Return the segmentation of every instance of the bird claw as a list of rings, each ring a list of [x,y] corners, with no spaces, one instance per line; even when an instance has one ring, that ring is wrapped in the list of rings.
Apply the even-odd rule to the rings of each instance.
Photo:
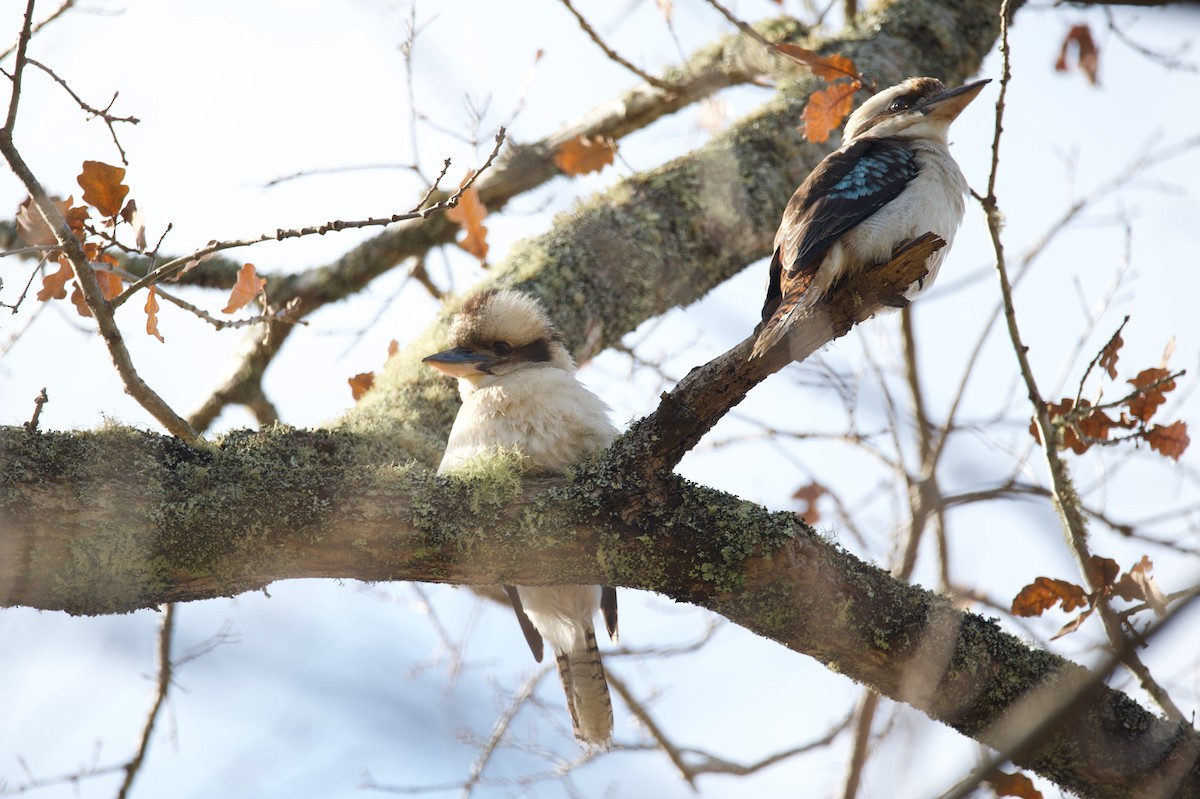
[[[911,304],[911,300],[902,294],[896,293],[883,294],[879,297],[879,301],[882,305],[893,308],[902,309],[906,308]]]

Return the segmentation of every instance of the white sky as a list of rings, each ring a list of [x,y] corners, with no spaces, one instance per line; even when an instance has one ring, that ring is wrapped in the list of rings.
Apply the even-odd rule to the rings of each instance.
[[[537,139],[635,82],[630,74],[603,59],[561,5],[447,2],[417,6],[416,106],[442,129],[464,135],[470,120],[465,95],[486,106],[479,150],[423,125],[415,154],[400,51],[409,6],[392,2],[97,0],[39,34],[32,52],[96,106],[120,91],[114,110],[143,120],[118,130],[131,161],[127,181],[155,236],[173,222],[165,252],[272,230],[408,210],[423,185],[404,170],[345,173],[262,187],[270,179],[304,169],[419,160],[427,175],[452,156],[454,182],[488,150],[496,125],[508,120],[537,49],[545,50],[509,134],[515,142]],[[488,607],[470,629],[467,669],[452,686],[444,667],[414,671],[439,645],[405,585],[377,589],[307,580],[273,586],[270,593],[181,607],[181,651],[229,624],[239,640],[188,665],[135,796],[360,796],[361,768],[383,783],[409,785],[460,779],[474,753],[455,738],[463,725],[486,736],[498,707],[491,682],[513,691],[533,666],[508,615]],[[999,190],[1010,257],[1020,257],[1074,199],[1088,195],[1148,150],[1200,134],[1198,75],[1168,70],[1117,41],[1098,12],[1025,9],[1013,32],[1014,69]],[[1193,151],[1137,179],[1129,189],[1091,209],[1047,250],[1018,295],[1020,323],[1045,393],[1065,377],[1070,393],[1088,359],[1128,312],[1120,380],[1156,362],[1170,337],[1178,337],[1172,365],[1190,370],[1171,418],[1196,419],[1200,226],[1200,154]],[[87,764],[100,740],[100,764],[124,759],[150,699],[154,613],[91,621],[23,610],[0,611],[0,781],[24,782],[18,755],[41,777]],[[859,695],[847,679],[728,625],[704,654],[639,664],[617,658],[609,665],[645,694],[661,691],[653,710],[678,741],[744,760],[822,735]],[[289,424],[316,425],[349,407],[346,377],[381,366],[389,339],[404,341],[426,325],[435,307],[419,288],[388,275],[357,299],[322,310],[291,341],[268,375],[267,390]],[[0,424],[25,422],[41,387],[51,396],[40,421],[45,428],[91,428],[106,418],[156,428],[124,393],[100,343],[65,302],[46,308],[0,360]],[[880,466],[843,444],[774,441],[701,447],[682,467],[688,477],[778,508],[810,474],[847,492],[874,544],[888,534],[894,507],[878,489]],[[942,412],[997,292],[982,215],[972,204],[938,287],[920,300],[916,314],[930,406]],[[955,578],[1009,598],[1036,575],[1075,573],[1048,507],[1031,504],[971,507],[951,514]],[[160,315],[165,345],[143,335],[139,301],[119,314],[141,375],[186,415],[222,376],[241,333],[217,333],[170,307]],[[29,72],[16,143],[50,192],[80,194],[74,178],[85,158],[118,163],[108,133],[43,76]],[[741,339],[756,320],[764,265],[758,264],[693,307],[667,315],[638,349],[677,377]],[[555,181],[489,221],[493,261],[588,191],[703,142],[693,108],[625,141],[618,164],[596,177]],[[925,796],[952,783],[978,751],[957,735],[900,713],[893,734],[918,725],[922,737],[888,751],[868,777],[864,796]],[[1148,456],[1116,469],[1116,453],[1075,461],[1082,486],[1116,473],[1104,496],[1120,519],[1196,502],[1194,450],[1175,468]],[[835,395],[812,385],[813,370],[796,368],[756,391],[709,439],[746,435],[761,418],[795,429],[836,430],[844,419]],[[705,796],[830,794],[840,784],[845,757],[823,751],[745,780],[702,778]],[[637,3],[627,17],[595,2],[578,4],[615,47],[652,71],[678,58],[653,3]],[[660,754],[614,756],[579,773],[584,796],[614,784],[619,795],[689,796]],[[702,613],[625,591],[621,632],[631,648],[691,639],[705,625]],[[1007,467],[993,455],[1027,447],[1019,425],[966,438],[952,450],[940,476],[958,490],[989,484]],[[662,384],[611,352],[594,360],[583,377],[612,407],[618,424],[651,409]],[[966,423],[1020,405],[1011,348],[993,336],[967,395]],[[348,232],[242,251],[263,272],[319,266],[372,233]],[[995,83],[953,127],[954,151],[974,189],[986,183]],[[1196,40],[1196,13],[1116,10],[1122,27],[1144,44],[1168,52]],[[1067,26],[1090,21],[1103,55],[1100,87],[1050,69]],[[896,317],[876,321],[824,353],[832,367],[856,373],[868,349],[892,367]],[[707,5],[679,2],[675,21],[685,52],[728,29]],[[1169,638],[1145,655],[1194,708],[1198,679]],[[434,608],[457,636],[475,610],[466,592],[433,588]],[[479,277],[471,258],[450,251],[430,257],[432,274],[463,289]],[[1197,561],[1150,549],[1167,591],[1194,583]],[[1115,299],[1076,354],[1086,311],[1102,300],[1120,273]],[[1148,549],[1097,534],[1098,548],[1128,565]],[[6,303],[29,275],[26,262],[0,261]],[[0,346],[38,310],[31,297],[16,316],[0,315]],[[858,410],[863,428],[886,422],[877,396],[863,394]],[[770,95],[764,89],[743,89],[727,95],[733,116]],[[25,195],[9,173],[0,174],[0,207],[14,209]],[[22,2],[0,3],[0,31],[16,33]],[[557,680],[550,676],[540,692],[551,715],[562,711]],[[1090,638],[1056,644],[1056,652],[1086,660]],[[83,797],[111,795],[111,778],[78,785]],[[737,5],[748,20],[775,13],[770,2]],[[618,701],[618,739],[631,740],[637,731]],[[221,417],[222,430],[251,423],[240,410]],[[216,312],[224,299],[197,291],[190,297]],[[515,756],[503,762],[510,776],[535,767]],[[1064,621],[1056,616],[1029,625],[1043,635]],[[940,772],[903,775],[916,759]],[[1135,226],[1127,260],[1121,218]],[[34,796],[74,796],[70,785]],[[826,524],[852,552],[863,547]],[[994,55],[980,74],[1000,77]],[[548,741],[569,755],[573,742]],[[937,585],[927,568],[915,579]],[[536,795],[563,795],[551,784]]]

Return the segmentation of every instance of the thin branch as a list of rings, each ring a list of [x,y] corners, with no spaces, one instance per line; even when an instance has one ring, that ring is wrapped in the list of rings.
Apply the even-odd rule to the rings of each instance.
[[[871,730],[878,706],[879,696],[873,689],[865,688],[863,694],[863,698],[855,714],[854,737],[850,761],[842,794],[842,799],[853,799],[857,796],[868,752],[871,736]]]
[[[93,118],[99,118],[103,119],[118,150],[123,164],[129,164],[125,151],[120,143],[113,122],[122,122],[136,125],[141,121],[137,118],[132,116],[122,117],[111,114],[110,110],[120,94],[115,92],[112,98],[104,109],[98,109],[93,107],[86,102],[75,92],[71,89],[67,82],[47,66],[33,59],[27,59],[27,63],[42,70],[63,88],[85,112],[91,114]]]
[[[649,74],[632,64],[606,45],[596,30],[589,24],[584,16],[572,5],[571,0],[559,0],[576,19],[582,29],[605,54],[610,59],[635,74],[647,83],[663,91],[672,92],[676,87]]]
[[[1067,543],[1089,592],[1097,597],[1096,606],[1114,651],[1122,654],[1122,662],[1170,718],[1181,720],[1185,717],[1167,693],[1154,679],[1127,641],[1118,618],[1109,605],[1090,566],[1091,553],[1087,541],[1087,521],[1068,470],[1058,451],[1056,431],[1038,387],[1028,355],[1028,348],[1023,342],[1017,323],[1011,282],[1008,277],[1002,238],[1003,218],[995,193],[1005,101],[1011,76],[1010,52],[1008,40],[1008,0],[1003,0],[1000,13],[1001,32],[1000,45],[1003,66],[992,147],[992,161],[987,194],[983,202],[994,252],[1008,332],[1042,440],[1042,449],[1050,476],[1054,502]]]
[[[10,139],[14,131],[22,85],[24,69],[27,62],[26,50],[31,36],[32,16],[36,0],[28,0],[22,26],[16,47],[16,58],[11,79],[12,85],[9,106],[3,131]]]
[[[35,35],[44,27],[57,19],[76,4],[77,0],[63,0],[59,7],[44,19],[32,26],[30,36]],[[18,45],[14,45],[0,53],[0,61],[6,58],[10,55],[17,49]]]
[[[406,220],[425,219],[435,214],[455,207],[467,189],[471,187],[479,176],[491,166],[505,140],[506,130],[502,127],[496,132],[494,148],[482,166],[471,175],[453,195],[435,204],[421,208],[429,193],[412,210],[387,217],[348,221],[330,221],[319,225],[293,229],[282,229],[245,239],[215,242],[197,250],[186,256],[178,257],[158,267],[131,285],[109,303],[113,309],[118,308],[134,294],[143,288],[163,280],[184,269],[191,263],[220,251],[250,246],[267,241],[279,241],[311,235],[322,235],[334,231],[389,225]]]
[[[32,433],[37,431],[41,413],[44,405],[48,402],[47,390],[43,386],[35,400],[35,406],[33,414],[29,422],[25,424],[26,429]]]
[[[145,760],[157,719],[168,695],[173,676],[174,665],[171,656],[171,650],[175,616],[175,603],[168,603],[163,606],[157,647],[158,661],[158,671],[155,697],[143,728],[137,751],[128,763],[124,766],[125,776],[117,795],[117,799],[126,799]]]

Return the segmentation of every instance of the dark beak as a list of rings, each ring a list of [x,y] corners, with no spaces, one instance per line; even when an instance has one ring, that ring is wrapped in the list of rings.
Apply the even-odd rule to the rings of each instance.
[[[423,362],[452,377],[462,377],[475,374],[491,374],[491,367],[497,363],[497,359],[488,354],[474,351],[464,347],[455,347],[423,358]]]
[[[945,118],[949,120],[955,119],[961,112],[979,93],[984,86],[989,83],[991,79],[984,79],[944,91],[930,98],[917,108],[922,114]]]

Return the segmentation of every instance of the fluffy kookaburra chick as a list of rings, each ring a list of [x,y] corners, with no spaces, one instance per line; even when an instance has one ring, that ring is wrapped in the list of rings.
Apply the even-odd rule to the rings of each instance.
[[[449,337],[452,348],[424,358],[424,362],[457,379],[463,403],[453,425],[438,474],[450,472],[469,459],[497,448],[519,448],[531,473],[555,475],[611,443],[616,432],[608,419],[606,405],[577,380],[575,363],[545,312],[534,298],[513,290],[487,291],[468,299],[452,322]],[[606,747],[612,738],[613,718],[610,696],[592,622],[598,609],[602,610],[610,636],[615,637],[617,624],[616,589],[598,586],[505,587],[535,659],[542,660],[544,636],[554,649],[576,737],[587,744]]]
[[[752,357],[760,356],[786,335],[789,325],[825,296],[837,281],[871,266],[886,263],[898,248],[929,231],[947,243],[927,261],[928,275],[905,292],[908,299],[932,283],[962,220],[967,183],[948,148],[947,135],[950,124],[989,81],[983,80],[947,90],[938,79],[916,76],[872,96],[851,115],[845,126],[842,146],[821,161],[791,197],[776,235],[761,326]]]

